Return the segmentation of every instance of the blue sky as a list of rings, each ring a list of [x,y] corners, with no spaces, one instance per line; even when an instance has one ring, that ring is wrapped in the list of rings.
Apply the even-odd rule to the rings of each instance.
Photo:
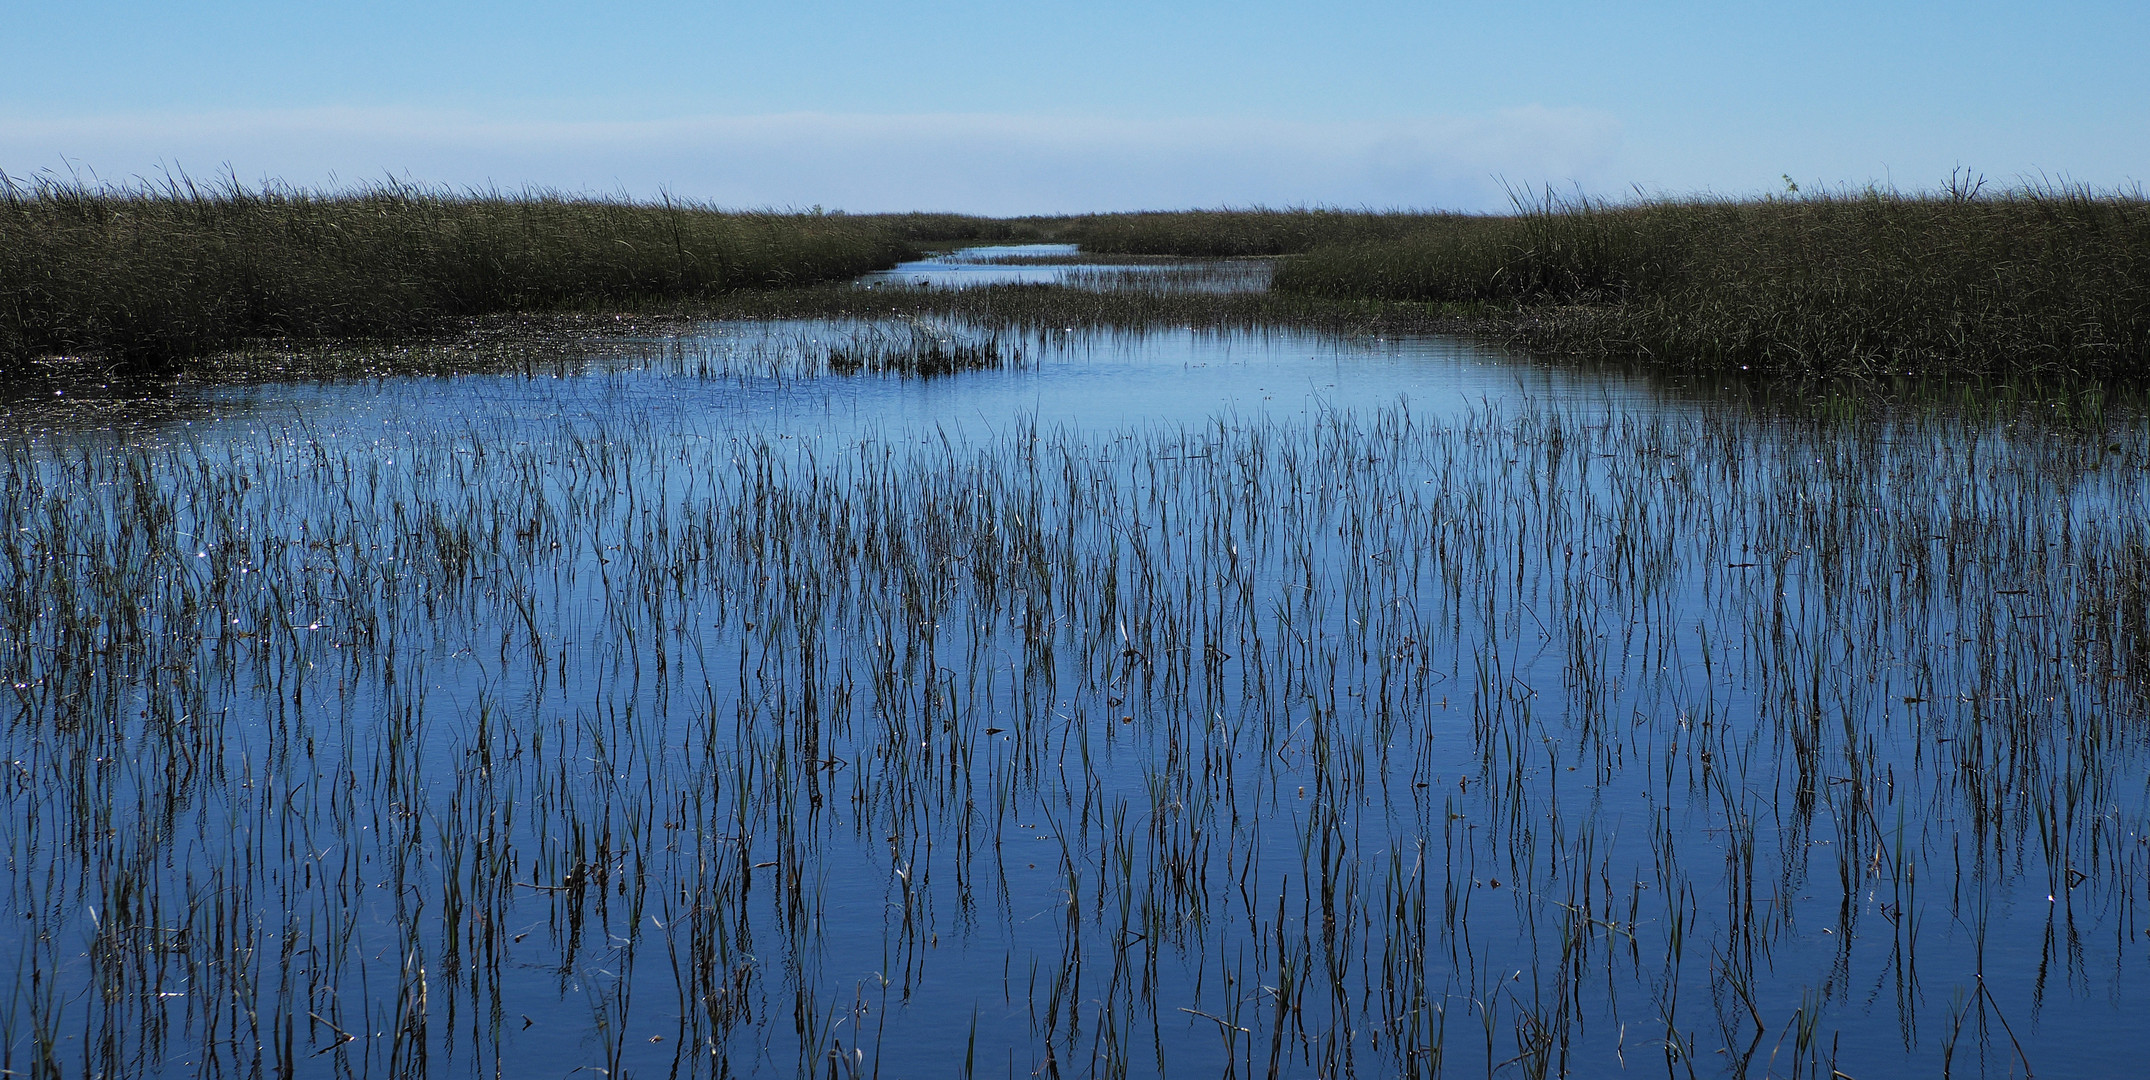
[[[14,1],[0,48],[0,168],[16,176],[71,169],[113,181],[174,170],[322,186],[396,176],[434,184],[653,196],[661,190],[725,205],[953,210],[995,214],[1259,204],[1495,209],[1505,188],[1550,186],[1602,195],[1781,191],[1784,173],[1805,185],[1935,187],[1960,165],[2004,184],[2044,175],[2108,188],[2150,181],[2150,2],[2010,3],[1500,3],[852,3],[167,3]]]

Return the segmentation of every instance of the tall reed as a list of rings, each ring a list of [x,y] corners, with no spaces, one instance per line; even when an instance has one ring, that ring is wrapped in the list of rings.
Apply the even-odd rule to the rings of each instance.
[[[1873,375],[1942,371],[2132,377],[2150,373],[2150,205],[2139,195],[2104,195],[2057,185],[1990,194],[1961,183],[1951,194],[1920,195],[1868,192],[1767,200],[1671,200],[1629,204],[1549,200],[1504,217],[1459,220],[1394,239],[1326,245],[1279,268],[1276,288],[1323,296],[1505,305],[1521,338],[1565,351],[1640,355],[1688,367]]]
[[[448,317],[563,307],[611,306],[840,279],[892,265],[909,254],[917,236],[961,223],[927,218],[861,218],[819,213],[727,212],[670,198],[654,204],[566,196],[544,191],[463,194],[392,183],[339,193],[173,180],[161,187],[98,187],[46,178],[25,181],[0,175],[0,367],[17,367],[46,354],[96,354],[130,366],[171,365],[259,335],[367,335],[407,331]]]

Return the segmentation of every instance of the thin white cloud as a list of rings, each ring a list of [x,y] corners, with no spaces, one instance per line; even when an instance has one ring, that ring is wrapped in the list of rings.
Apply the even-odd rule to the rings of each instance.
[[[1130,120],[981,114],[922,115],[798,114],[627,122],[499,120],[469,114],[398,109],[329,108],[312,110],[106,115],[60,118],[0,115],[0,167],[16,175],[74,167],[110,181],[159,176],[178,167],[198,176],[231,172],[248,182],[271,178],[302,186],[326,186],[394,176],[454,187],[543,188],[650,197],[662,190],[727,206],[825,206],[860,211],[936,209],[1005,214],[1260,204],[1492,209],[1507,205],[1500,183],[1594,186],[1609,170],[1621,143],[1620,124],[1606,113],[1530,106],[1482,116],[1332,124],[1241,119]]]

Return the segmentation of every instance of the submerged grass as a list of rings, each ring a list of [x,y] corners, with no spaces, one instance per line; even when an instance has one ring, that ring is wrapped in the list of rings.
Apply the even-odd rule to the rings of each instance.
[[[842,375],[873,374],[928,378],[970,370],[991,370],[1023,365],[1026,356],[1021,344],[1004,340],[999,334],[966,334],[955,329],[914,318],[899,320],[892,326],[865,324],[839,340],[816,349],[825,354],[827,372]]]
[[[926,1074],[956,1059],[985,1075],[1545,1076],[1660,1065],[1673,1077],[2098,1072],[2142,1044],[2122,1019],[2141,993],[2150,844],[2140,652],[2149,432],[2132,416],[2092,425],[1914,411],[1815,421],[1534,407],[1430,419],[1402,407],[1087,433],[1018,422],[971,441],[938,427],[829,438],[699,428],[643,411],[380,427],[304,417],[127,440],[22,430],[0,444],[0,657],[12,706],[0,719],[12,996],[0,1005],[0,1069],[27,1075],[521,1075],[538,1069],[697,1076]]]

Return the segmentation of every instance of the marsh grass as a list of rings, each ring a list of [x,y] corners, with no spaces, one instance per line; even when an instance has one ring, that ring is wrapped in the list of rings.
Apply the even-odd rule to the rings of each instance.
[[[1508,305],[1515,321],[1512,336],[1547,349],[1644,357],[1688,369],[1745,368],[1795,374],[1901,375],[1936,372],[2136,379],[2150,373],[2150,205],[2138,195],[2104,195],[2058,185],[1992,194],[1963,183],[1952,193],[1929,196],[1868,192],[1753,201],[1677,200],[1619,204],[1550,200],[1505,217],[1446,221],[1393,240],[1331,243],[1290,262],[1277,274],[1277,288],[1321,295]]]
[[[928,378],[972,370],[992,370],[1024,365],[1025,355],[1022,346],[992,333],[977,335],[914,318],[900,320],[891,326],[868,324],[825,346],[826,371],[840,375],[877,374]]]
[[[1258,258],[1173,265],[1129,266],[1071,269],[1062,282],[1070,288],[1097,290],[1127,290],[1160,293],[1186,292],[1207,293],[1262,293],[1269,289],[1274,267],[1271,261]]]
[[[425,329],[453,317],[566,308],[631,307],[731,291],[842,279],[887,266],[914,252],[913,236],[960,224],[924,216],[865,218],[820,214],[732,213],[672,200],[653,205],[566,197],[549,193],[459,194],[392,184],[339,193],[173,181],[163,188],[95,187],[43,178],[27,182],[0,175],[0,364],[18,369],[39,356],[90,354],[122,367],[170,367],[256,337],[381,336]]]
[[[881,215],[730,213],[673,201],[644,205],[548,195],[464,195],[391,185],[339,194],[173,181],[156,190],[0,178],[0,361],[19,371],[63,357],[128,372],[193,364],[252,339],[406,335],[474,315],[674,310],[757,316],[926,313],[1027,323],[1247,325],[1260,321],[1361,329],[1440,328],[1568,355],[1641,359],[1672,369],[1872,378],[1941,373],[2132,380],[2150,367],[2150,217],[2141,198],[2050,186],[1990,194],[1968,180],[1937,196],[1866,192],[1761,200],[1669,200],[1622,204],[1543,198],[1502,216],[1297,210],[1199,211],[993,220],[946,214]],[[926,300],[868,299],[808,286],[887,267],[931,244],[1075,239],[1085,250],[1071,261],[1126,260],[1129,271],[1083,274],[1083,291],[1125,294],[1102,302],[989,290],[978,296]],[[1257,291],[1270,271],[1260,262],[1176,268],[1169,257],[1284,256],[1273,299],[1202,303],[1200,293]]]
[[[1293,255],[1323,247],[1391,240],[1425,231],[1464,227],[1478,218],[1463,214],[1354,211],[1315,208],[1278,210],[1256,208],[1240,210],[1199,210],[1096,215],[1072,219],[1058,229],[1059,236],[1079,243],[1084,251],[1135,256],[1186,256],[1218,258]]]
[[[1672,369],[1872,378],[1948,373],[2001,377],[2052,376],[2138,381],[2150,371],[2150,207],[2138,193],[2100,193],[2054,183],[1990,192],[1981,180],[1961,173],[1940,193],[1909,194],[1873,189],[1754,200],[1668,199],[1623,203],[1518,193],[1515,212],[1499,215],[1247,210],[1104,215],[1071,221],[1061,231],[1091,251],[1151,256],[1283,256],[1274,288],[1311,297],[1446,305],[1446,315],[1503,341],[1549,352],[1644,359]]]

